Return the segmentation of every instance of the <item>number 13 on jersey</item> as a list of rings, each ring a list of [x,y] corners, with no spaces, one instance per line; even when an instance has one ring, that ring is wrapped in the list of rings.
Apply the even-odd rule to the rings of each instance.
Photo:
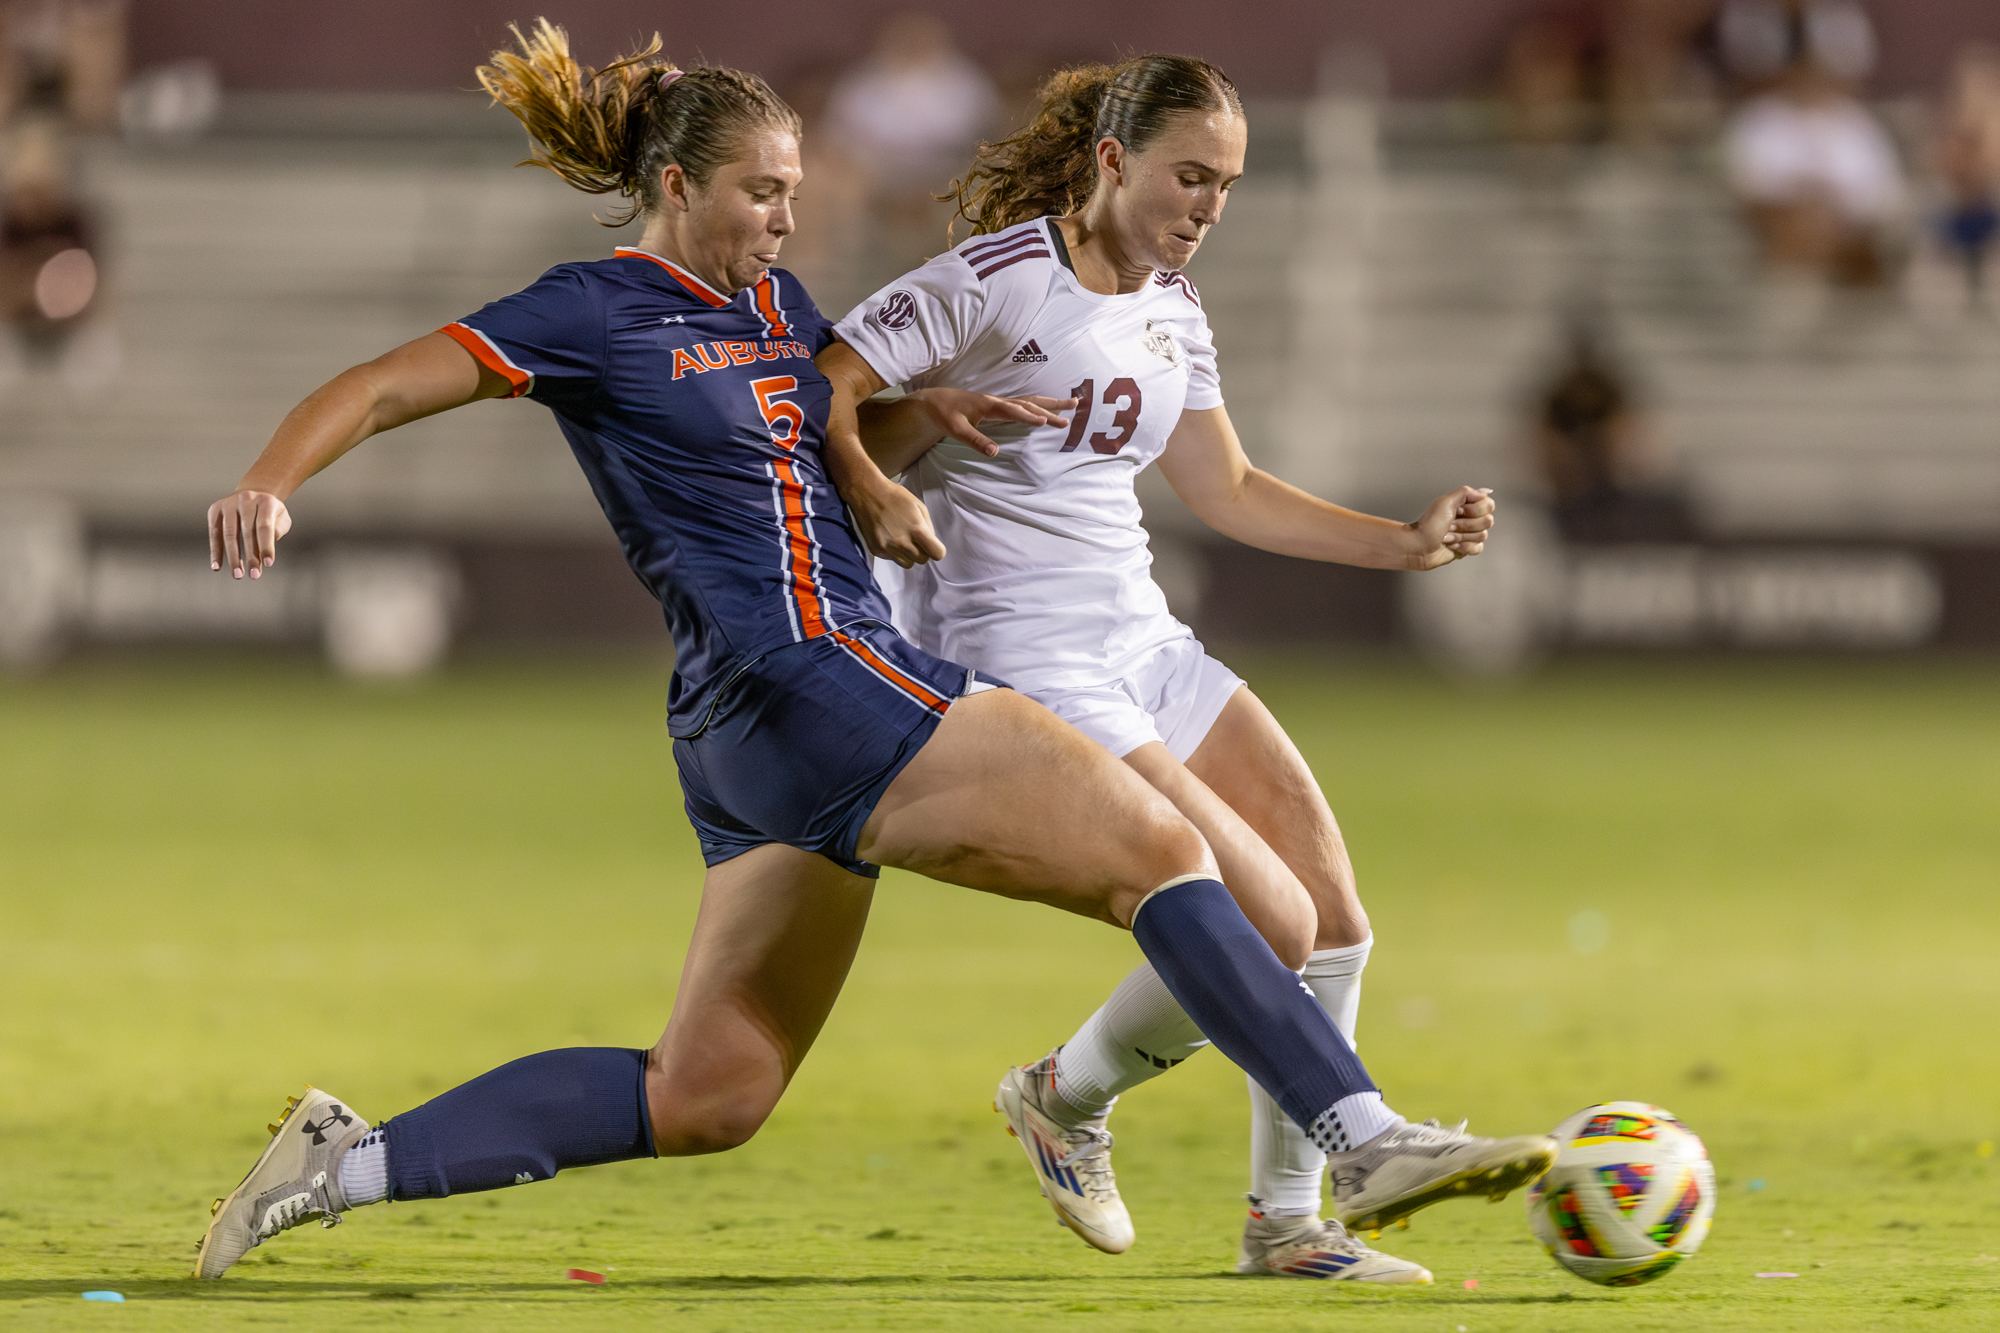
[[[1114,409],[1114,415],[1106,430],[1088,435],[1088,443],[1094,452],[1106,455],[1116,454],[1134,436],[1142,407],[1142,393],[1136,381],[1128,376],[1110,380],[1104,391],[1103,404]],[[1068,395],[1077,400],[1067,437],[1059,452],[1072,452],[1084,443],[1097,402],[1094,379],[1086,379]]]

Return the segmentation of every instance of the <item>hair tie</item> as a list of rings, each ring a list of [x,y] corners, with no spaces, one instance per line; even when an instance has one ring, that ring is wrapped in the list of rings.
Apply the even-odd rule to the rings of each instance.
[[[659,92],[665,92],[673,82],[683,76],[687,72],[679,69],[673,69],[663,73],[656,82]]]

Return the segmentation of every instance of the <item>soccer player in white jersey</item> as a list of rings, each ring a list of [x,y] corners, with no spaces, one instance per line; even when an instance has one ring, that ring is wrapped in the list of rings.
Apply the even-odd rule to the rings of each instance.
[[[1288,959],[1351,1043],[1371,932],[1335,819],[1302,757],[1265,706],[1169,612],[1151,568],[1134,479],[1154,461],[1193,511],[1220,532],[1276,553],[1378,568],[1427,570],[1479,552],[1494,521],[1491,495],[1466,486],[1438,498],[1414,524],[1369,517],[1321,501],[1248,465],[1224,408],[1210,332],[1195,288],[1182,273],[1241,173],[1247,132],[1240,99],[1222,72],[1187,57],[1148,56],[1059,72],[1044,88],[1034,123],[1005,142],[984,146],[956,196],[975,236],[880,291],[837,325],[841,341],[818,358],[834,384],[828,462],[898,606],[899,628],[927,650],[1004,678],[1125,760],[1202,829],[1232,884],[1260,884],[1262,911],[1301,918],[1257,922],[1274,939],[1299,923],[1313,950]],[[1484,1139],[1382,1110],[1365,1143],[1334,1157],[1335,1213],[1322,1220],[1321,1177],[1329,1161],[1252,1081],[1252,1188],[1239,1272],[1382,1282],[1430,1281],[1423,1267],[1367,1248],[1346,1228],[1376,1230],[1452,1193],[1498,1194],[1544,1139]],[[1002,1080],[997,1098],[1059,1217],[1091,1245],[1120,1253],[1135,1235],[1111,1171],[1107,1118],[1117,1095],[1207,1044],[1148,965],[1140,967],[1067,1043]],[[892,382],[911,392],[895,405],[864,402]]]

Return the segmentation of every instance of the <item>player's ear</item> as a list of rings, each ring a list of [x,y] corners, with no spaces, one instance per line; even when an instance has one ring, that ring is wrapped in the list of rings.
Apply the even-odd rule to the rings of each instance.
[[[669,163],[661,172],[661,197],[663,206],[685,213],[690,207],[690,183],[683,168],[677,163]]]
[[[1122,173],[1126,157],[1125,146],[1115,138],[1106,135],[1097,145],[1096,155],[1101,177],[1123,185]]]

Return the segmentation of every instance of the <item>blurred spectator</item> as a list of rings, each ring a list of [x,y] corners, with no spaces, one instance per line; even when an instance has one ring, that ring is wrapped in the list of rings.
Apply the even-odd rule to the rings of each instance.
[[[76,129],[95,132],[113,129],[118,123],[119,95],[126,69],[126,5],[124,0],[0,0],[0,118],[10,118],[22,109],[61,114]]]
[[[66,377],[81,387],[103,380],[115,367],[115,344],[109,341],[109,331],[91,320],[101,303],[99,276],[99,230],[92,210],[76,195],[60,129],[48,118],[32,118],[10,130],[0,154],[0,290],[0,318],[12,336],[3,356],[16,367],[24,358],[56,360]]]
[[[126,136],[135,139],[192,139],[212,126],[220,113],[222,96],[219,78],[212,62],[198,59],[176,62],[144,71],[129,80],[120,97],[119,118]]]
[[[1858,0],[1724,0],[1717,20],[1717,40],[1722,64],[1744,92],[1768,91],[1807,69],[1851,91],[1858,88],[1874,67],[1877,49],[1873,26]]]
[[[1534,405],[1539,468],[1553,498],[1553,512],[1560,535],[1569,542],[1665,542],[1687,540],[1694,535],[1685,502],[1671,487],[1625,373],[1610,352],[1595,318],[1583,313],[1571,318],[1564,358]]]
[[[1593,137],[1594,105],[1599,90],[1604,41],[1601,7],[1586,0],[1570,0],[1529,15],[1512,36],[1505,55],[1503,77],[1515,138],[1525,144],[1562,145]]]
[[[1851,287],[1877,286],[1885,280],[1905,197],[1902,167],[1886,131],[1855,96],[1874,64],[1876,39],[1866,14],[1853,0],[1726,0],[1718,21],[1718,38],[1723,65],[1751,96],[1735,112],[1725,132],[1725,152],[1732,184],[1747,208],[1767,263],[1776,271],[1813,276]]]
[[[1567,144],[1609,135],[1626,142],[1645,142],[1665,129],[1667,104],[1700,92],[1693,54],[1695,40],[1712,8],[1712,0],[1556,0],[1529,15],[1511,38],[1503,64],[1503,81],[1517,139],[1528,144]]]
[[[2000,186],[2000,50],[1982,44],[1963,51],[1956,64],[1949,100],[1943,114],[1937,146],[1937,167],[1947,198],[1939,226],[1947,248],[1963,266],[1970,291],[1976,295],[1982,290],[1985,264],[2000,229],[2000,210],[1996,210],[1996,188]]]
[[[947,25],[932,15],[908,10],[891,16],[879,28],[872,53],[837,79],[828,98],[825,127],[829,150],[842,154],[865,189],[877,217],[871,261],[883,281],[944,248],[949,209],[933,198],[967,167],[971,152],[995,119],[999,101],[990,76],[957,49]]]
[[[956,48],[949,30],[941,20],[919,11],[893,14],[879,30],[873,52],[836,82],[828,104],[828,126],[877,187],[891,193],[933,195],[964,168],[969,154],[994,117],[997,98],[991,79]]]

